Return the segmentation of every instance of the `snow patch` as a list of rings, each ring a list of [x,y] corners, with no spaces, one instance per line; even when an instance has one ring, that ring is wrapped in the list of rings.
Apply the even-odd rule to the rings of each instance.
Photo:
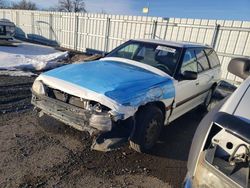
[[[63,65],[62,60],[66,59],[68,56],[68,52],[61,52],[57,51],[53,48],[45,46],[26,43],[22,44],[21,44],[17,47],[10,47],[0,46],[0,69],[3,70],[10,70],[8,71],[18,70],[41,71],[54,68]]]
[[[68,52],[59,52],[47,55],[29,55],[11,54],[3,52],[0,52],[0,69],[11,70],[21,70],[40,71],[50,69],[51,69],[59,66],[63,64],[59,61],[67,58],[68,54]]]
[[[0,70],[0,75],[7,76],[27,76],[25,77],[37,76],[37,74],[30,72],[21,71],[15,70],[17,71],[6,70],[2,71],[4,70]]]

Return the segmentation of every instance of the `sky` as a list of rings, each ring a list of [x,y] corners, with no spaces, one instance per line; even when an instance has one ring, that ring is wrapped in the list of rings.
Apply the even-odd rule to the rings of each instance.
[[[88,12],[100,12],[104,11],[110,14],[136,15],[144,15],[142,12],[142,8],[147,6],[149,2],[149,16],[169,17],[188,18],[200,18],[215,19],[238,20],[243,20],[250,21],[250,0],[85,0],[86,8]],[[57,4],[58,0],[30,0],[37,4],[39,8],[47,8],[52,7]]]

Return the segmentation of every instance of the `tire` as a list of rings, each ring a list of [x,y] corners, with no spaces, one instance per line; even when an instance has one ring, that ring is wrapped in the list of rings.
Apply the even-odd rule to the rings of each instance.
[[[145,105],[147,106],[143,107],[136,113],[135,118],[135,122],[134,129],[130,137],[130,144],[131,148],[138,152],[146,152],[148,151],[154,146],[158,139],[162,128],[164,124],[164,117],[162,112],[160,109],[153,105]]]
[[[206,112],[209,112],[211,109],[211,105],[210,104],[212,100],[214,90],[212,87],[210,90],[209,89],[206,97],[202,105],[201,104],[202,109]]]

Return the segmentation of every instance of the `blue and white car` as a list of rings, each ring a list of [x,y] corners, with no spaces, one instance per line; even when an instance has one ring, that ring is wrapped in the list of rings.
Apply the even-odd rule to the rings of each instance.
[[[202,105],[206,108],[209,104],[214,89],[220,79],[221,72],[219,60],[214,50],[210,46],[189,43],[165,41],[159,40],[131,40],[121,45],[99,60],[68,65],[41,74],[35,81],[32,87],[33,96],[31,101],[41,114],[47,114],[81,131],[87,131],[92,135],[98,135],[114,130],[122,132],[128,132],[127,138],[129,139],[131,147],[137,151],[142,152],[151,149],[157,140],[160,134],[161,128],[197,106]]]

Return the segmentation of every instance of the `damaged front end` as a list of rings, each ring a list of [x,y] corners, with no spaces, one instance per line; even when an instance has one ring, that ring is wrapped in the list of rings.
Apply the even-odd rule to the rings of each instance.
[[[108,107],[104,106],[97,102],[83,99],[52,88],[43,84],[41,81],[37,80],[33,85],[32,90],[33,96],[32,94],[32,99],[31,103],[40,111],[40,116],[44,113],[55,118],[55,119],[59,120],[72,127],[80,131],[88,131],[92,135],[96,135],[100,133],[105,132],[111,131],[112,127],[115,122],[116,117],[111,115],[109,112],[110,110]]]
[[[127,140],[132,132],[134,124],[134,117],[139,107],[151,102],[163,100],[168,107],[172,103],[175,93],[172,78],[165,75],[160,75],[156,73],[130,64],[108,59],[108,60],[97,61],[68,65],[49,71],[40,75],[35,81],[32,88],[33,95],[32,102],[41,112],[53,117],[81,131],[87,131],[92,135],[97,137],[93,144],[96,150],[107,151],[109,146],[115,144],[124,138]],[[99,147],[103,143],[107,145]],[[109,142],[111,139],[116,140]]]

